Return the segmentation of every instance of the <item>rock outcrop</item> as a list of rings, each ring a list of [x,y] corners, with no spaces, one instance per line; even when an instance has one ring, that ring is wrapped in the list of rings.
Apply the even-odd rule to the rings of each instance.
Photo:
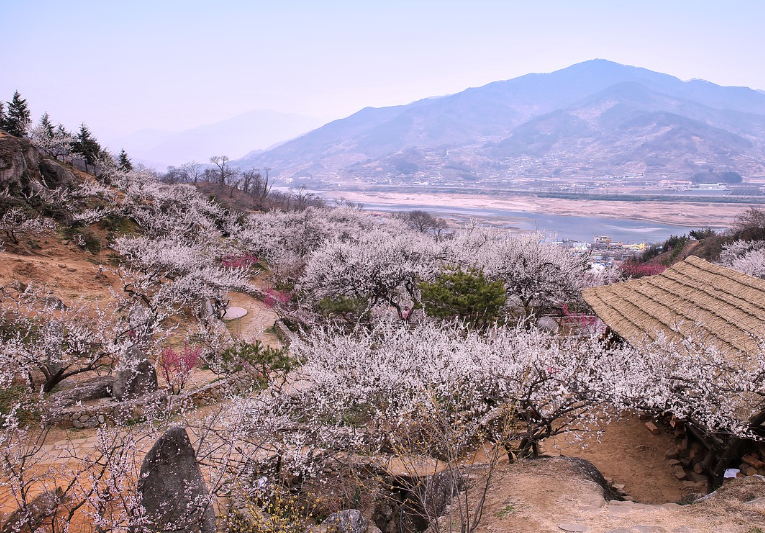
[[[80,402],[110,397],[112,393],[114,378],[113,376],[100,376],[84,382],[76,384],[73,388],[65,390],[58,391],[50,395],[50,402],[59,407],[68,407],[76,404]]]
[[[365,533],[369,525],[368,521],[359,510],[345,510],[334,513],[327,517],[322,524],[322,528],[326,528],[327,533]]]
[[[43,185],[51,189],[57,188],[74,182],[76,178],[72,172],[52,159],[45,159],[41,153],[32,144],[28,139],[19,138],[4,134],[0,134],[0,188],[39,190]]]

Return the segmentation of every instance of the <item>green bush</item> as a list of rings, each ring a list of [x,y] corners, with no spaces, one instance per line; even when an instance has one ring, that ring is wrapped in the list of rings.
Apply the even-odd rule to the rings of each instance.
[[[234,373],[245,369],[256,376],[256,385],[260,388],[267,386],[275,373],[285,374],[297,366],[299,361],[292,357],[286,349],[278,349],[267,346],[258,340],[251,343],[241,341],[224,351],[221,355],[224,371],[228,373]]]
[[[460,269],[448,271],[439,275],[434,282],[421,282],[420,287],[422,304],[427,315],[440,318],[452,318],[457,317],[465,321],[468,325],[478,328],[484,328],[496,322],[505,303],[507,298],[504,284],[500,281],[490,281],[486,279],[481,271],[471,270],[464,272]]]
[[[325,317],[340,317],[347,321],[352,322],[357,320],[367,308],[369,302],[365,299],[359,299],[349,298],[342,296],[322,299],[318,304],[318,308],[321,315]]]

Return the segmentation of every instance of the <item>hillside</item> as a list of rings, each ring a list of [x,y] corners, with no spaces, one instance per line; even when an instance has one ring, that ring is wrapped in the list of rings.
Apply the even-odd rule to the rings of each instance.
[[[765,453],[750,442],[742,451],[757,468],[740,465],[748,479],[728,484],[708,499],[682,507],[666,502],[691,501],[714,486],[703,470],[701,448],[680,420],[665,420],[666,403],[646,404],[646,400],[674,394],[662,367],[643,368],[651,354],[626,345],[605,348],[598,337],[545,330],[538,315],[554,313],[562,298],[575,304],[586,264],[566,250],[534,234],[516,235],[479,229],[446,239],[398,218],[383,220],[350,205],[327,208],[293,204],[293,211],[258,212],[231,189],[160,183],[148,172],[120,169],[105,159],[89,174],[76,170],[76,152],[56,159],[35,148],[32,142],[0,133],[0,206],[3,246],[0,250],[0,422],[0,502],[2,529],[49,520],[51,530],[92,531],[93,515],[112,530],[137,527],[145,512],[155,524],[166,523],[141,486],[157,441],[182,430],[193,445],[189,460],[210,483],[203,503],[180,501],[182,490],[163,497],[195,512],[209,503],[220,531],[258,531],[257,516],[279,516],[281,494],[300,498],[301,508],[286,499],[285,521],[301,532],[350,507],[382,531],[422,531],[440,516],[464,525],[482,519],[480,532],[506,527],[509,519],[519,531],[542,531],[564,524],[604,529],[646,523],[707,531],[734,521],[740,533],[763,524],[761,508],[746,503],[762,496]],[[458,293],[478,286],[478,295],[492,293],[493,314],[503,305],[504,323],[488,329],[463,327],[452,318],[472,316],[469,308],[448,297],[446,314],[434,312],[443,292]],[[710,431],[730,431],[729,419],[719,420],[715,406],[694,406]],[[455,266],[464,273],[479,269],[496,282],[468,273],[468,285],[451,284]],[[761,384],[763,376],[737,373],[730,383]],[[729,382],[704,380],[699,386],[712,395]],[[33,512],[46,497],[53,500],[42,518]],[[708,505],[733,490],[742,493],[721,505]],[[706,364],[704,351],[693,353],[693,365]],[[523,299],[526,286],[536,287],[533,300]],[[266,327],[290,342],[286,350]],[[614,398],[612,389],[640,392]],[[523,312],[530,323],[511,324]],[[582,456],[586,462],[548,456]],[[312,325],[291,333],[288,325]],[[450,514],[462,505],[470,515]],[[123,392],[138,380],[141,388]],[[616,502],[627,497],[642,503]]]
[[[292,178],[305,183],[336,183],[358,178],[371,183],[407,183],[425,177],[449,184],[524,176],[530,177],[644,173],[647,178],[685,177],[707,168],[737,171],[746,177],[765,174],[765,94],[746,88],[720,86],[700,80],[684,82],[669,75],[601,60],[591,60],[548,74],[531,74],[442,97],[421,100],[407,105],[377,109],[368,107],[347,118],[338,120],[275,148],[237,160],[239,168],[270,166],[280,179]]]

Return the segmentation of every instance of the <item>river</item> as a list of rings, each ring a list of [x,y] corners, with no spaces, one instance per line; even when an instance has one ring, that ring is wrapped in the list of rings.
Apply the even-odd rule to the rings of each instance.
[[[664,224],[648,221],[599,217],[558,215],[536,212],[512,211],[498,208],[400,204],[388,203],[364,203],[364,210],[385,212],[400,211],[423,210],[435,216],[446,218],[462,223],[467,223],[472,219],[494,226],[528,231],[537,230],[556,234],[559,239],[566,239],[591,242],[595,236],[608,236],[613,240],[628,243],[659,243],[664,241],[671,235],[683,235],[695,227]]]

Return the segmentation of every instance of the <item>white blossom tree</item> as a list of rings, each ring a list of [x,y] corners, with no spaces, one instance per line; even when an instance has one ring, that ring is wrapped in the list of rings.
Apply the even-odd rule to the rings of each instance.
[[[755,277],[765,278],[765,241],[750,241],[738,240],[732,243],[723,245],[723,249],[720,256],[720,263],[724,266]]]
[[[525,319],[533,319],[562,304],[579,298],[582,287],[589,283],[586,274],[589,269],[586,256],[578,256],[567,249],[550,242],[544,233],[509,234],[505,232],[474,230],[459,235],[448,244],[453,260],[459,264],[480,270],[489,280],[500,280],[505,284],[509,304]]]
[[[401,235],[393,235],[383,228],[377,228],[361,235],[356,239],[346,241],[337,239],[327,242],[310,257],[304,275],[300,281],[299,287],[304,290],[316,301],[327,299],[348,299],[367,303],[367,312],[380,305],[392,306],[400,319],[407,319],[419,298],[417,283],[419,279],[432,277],[436,268],[435,252],[432,239],[418,234],[408,233]]]
[[[81,301],[65,307],[60,300],[49,293],[29,286],[22,292],[14,294],[10,289],[4,290],[0,310],[0,322],[3,332],[3,348],[0,352],[0,373],[4,378],[11,379],[15,376],[23,376],[32,390],[50,391],[63,380],[79,374],[96,371],[110,365],[113,358],[117,356],[132,343],[127,334],[127,329],[112,305],[90,306]]]

